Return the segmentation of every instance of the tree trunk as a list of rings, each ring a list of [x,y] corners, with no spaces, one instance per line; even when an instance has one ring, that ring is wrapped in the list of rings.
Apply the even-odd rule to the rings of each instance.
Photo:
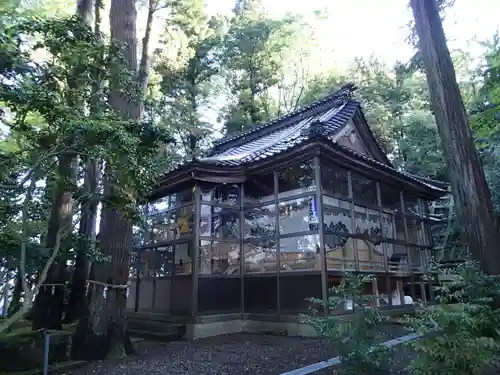
[[[85,316],[80,319],[73,341],[72,350],[73,359],[100,360],[111,357],[121,357],[125,354],[133,354],[134,350],[127,328],[126,304],[127,300],[126,287],[129,275],[129,259],[132,242],[132,223],[124,217],[121,212],[106,205],[103,209],[101,217],[100,234],[100,246],[103,250],[105,255],[111,257],[111,262],[105,262],[97,264],[93,264],[90,279],[96,281],[89,284],[88,305]]]
[[[79,227],[79,242],[77,246],[77,254],[75,262],[75,268],[72,279],[69,300],[65,320],[67,323],[75,321],[84,309],[86,293],[86,285],[88,276],[90,269],[90,264],[88,260],[88,255],[91,244],[95,242],[96,230],[95,230],[97,215],[97,203],[94,198],[97,187],[99,172],[98,166],[96,161],[88,158],[84,158],[84,193],[92,197],[89,199],[85,199],[82,203],[82,209]],[[76,15],[83,23],[91,24],[93,0],[78,0],[77,5]],[[96,0],[94,13],[95,17],[96,33],[99,37],[100,11],[101,2]],[[96,83],[93,88],[95,96],[97,95],[100,87],[99,82],[99,77],[95,77]],[[80,105],[80,103],[75,103],[75,105]]]
[[[67,183],[76,183],[77,171],[77,156],[73,154],[64,154],[59,157],[58,173],[54,196],[48,226],[46,247],[54,250],[59,232],[64,231],[70,234],[63,243],[68,244],[63,249],[68,247],[71,243],[72,219],[74,203],[72,189]],[[66,261],[62,259],[56,261],[50,266],[46,280],[35,298],[33,309],[33,330],[44,328],[51,329],[62,329],[62,319],[65,290],[64,284],[67,280]],[[92,0],[78,0],[76,14],[83,22],[88,22],[91,16],[92,6]],[[82,104],[74,102],[69,94],[68,99],[69,106],[77,106]],[[75,89],[75,84],[70,78],[68,85],[71,89]],[[72,144],[73,138],[70,134],[66,140],[68,145]]]
[[[95,242],[96,236],[97,202],[95,198],[96,191],[99,178],[99,169],[96,160],[86,160],[85,165],[85,170],[84,193],[90,195],[90,199],[82,203],[82,213],[79,225],[79,240],[75,265],[75,269],[73,274],[67,313],[65,318],[65,322],[69,323],[78,319],[85,309],[86,299],[86,287],[90,269],[90,263],[88,257],[89,251]]]
[[[444,154],[449,173],[453,196],[456,206],[457,218],[471,251],[473,258],[480,261],[484,272],[491,274],[500,274],[500,257],[497,249],[500,242],[500,236],[495,226],[491,197],[477,153],[473,143],[471,131],[468,125],[467,116],[457,82],[455,72],[447,45],[437,5],[435,0],[411,0],[411,6],[413,11],[419,42],[419,46],[424,62],[433,110],[444,150]]]
[[[7,314],[9,317],[15,314],[21,307],[22,284],[21,279],[21,275],[18,269],[16,272],[14,288],[11,300],[8,306],[8,312]]]
[[[65,289],[64,285],[67,280],[66,267],[65,261],[60,259],[55,261],[50,267],[48,272],[47,277],[35,298],[32,313],[33,322],[32,326],[33,330],[45,328],[50,329],[62,329],[62,317]],[[76,177],[76,159],[74,155],[70,154],[64,154],[59,157],[58,174],[58,180],[56,184],[53,201],[49,218],[46,247],[53,250],[56,246],[57,239],[61,231],[66,232],[71,232],[73,208],[73,194],[68,186],[68,181],[74,181]],[[71,236],[67,236],[65,242],[67,243]],[[62,248],[68,247],[63,245]]]
[[[119,211],[108,204],[103,204],[99,235],[99,245],[105,256],[110,256],[110,261],[93,265],[91,273],[94,281],[89,283],[89,295],[88,310],[84,318],[80,319],[73,341],[73,358],[84,359],[102,359],[112,356],[122,356],[126,354],[132,354],[134,350],[127,328],[126,303],[127,299],[126,293],[129,274],[130,253],[132,246],[132,222]],[[125,45],[124,58],[131,72],[137,72],[137,58],[136,17],[135,0],[112,0],[110,14],[111,38]],[[140,106],[138,102],[131,102],[122,96],[119,87],[112,87],[109,99],[109,103],[119,116],[127,120],[140,120]],[[104,177],[104,192],[105,196],[113,195],[111,175],[111,167],[107,167]],[[117,75],[122,67],[112,66],[112,72]]]

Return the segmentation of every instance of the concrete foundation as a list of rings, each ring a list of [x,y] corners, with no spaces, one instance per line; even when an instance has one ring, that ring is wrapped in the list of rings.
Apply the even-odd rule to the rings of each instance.
[[[316,331],[310,325],[298,322],[282,321],[272,321],[233,319],[233,320],[186,324],[186,339],[196,339],[215,336],[224,334],[239,333],[243,332],[250,333],[270,334],[294,336],[308,337],[312,337],[316,336]]]

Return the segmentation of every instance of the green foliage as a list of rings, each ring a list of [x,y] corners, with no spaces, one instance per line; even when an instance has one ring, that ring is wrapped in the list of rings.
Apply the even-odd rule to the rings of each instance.
[[[374,301],[376,296],[367,295],[363,294],[363,285],[372,282],[373,276],[354,275],[346,272],[340,285],[329,290],[328,307],[330,311],[344,308],[347,298],[353,301],[354,313],[346,317],[330,316],[321,316],[316,308],[312,308],[313,316],[302,316],[303,322],[311,324],[320,336],[332,342],[343,364],[339,366],[339,371],[346,374],[353,374],[370,373],[378,370],[387,369],[390,363],[390,349],[381,345],[384,335],[380,330],[381,325],[389,318],[381,314],[380,309],[370,306],[370,302]],[[311,298],[312,306],[321,304],[322,300]]]
[[[27,264],[29,275],[50,255],[52,249],[43,249],[44,238],[54,187],[58,185],[71,192],[78,202],[87,202],[87,198],[106,202],[132,216],[136,214],[136,201],[144,198],[153,187],[160,173],[162,164],[157,162],[158,150],[171,140],[166,129],[151,121],[136,121],[126,120],[117,115],[110,106],[107,99],[112,84],[131,102],[139,100],[136,73],[128,71],[123,56],[123,46],[108,40],[102,35],[96,35],[93,30],[76,17],[65,19],[22,19],[2,27],[0,54],[0,100],[4,109],[2,120],[8,130],[1,144],[0,155],[0,208],[6,215],[0,219],[0,248],[14,260],[19,260],[20,245],[23,240],[28,242],[28,261],[34,257],[34,265]],[[64,155],[104,161],[108,171],[107,178],[114,184],[105,193],[87,197],[73,181],[58,174],[57,160]],[[20,205],[26,190],[26,183],[31,180],[46,186],[35,188],[32,202],[28,206],[28,239],[21,230]],[[69,250],[79,239],[73,235],[64,250]],[[110,71],[111,65],[125,68]],[[95,91],[97,83],[102,87]]]
[[[417,332],[428,336],[423,339],[409,344],[415,354],[415,358],[408,368],[411,373],[417,375],[431,375],[435,374],[448,375],[475,375],[483,374],[487,367],[494,364],[500,348],[498,341],[499,336],[498,325],[500,318],[500,310],[494,308],[493,304],[500,296],[500,277],[486,275],[480,271],[477,264],[468,261],[454,268],[443,270],[436,270],[441,281],[437,291],[437,297],[438,305],[422,309],[410,322]]]
[[[261,1],[239,1],[234,11],[234,16],[224,42],[224,56],[223,61],[224,73],[230,93],[230,101],[224,111],[225,114],[220,118],[224,120],[226,133],[232,134],[244,131],[273,117],[273,105],[268,94],[270,89],[279,82],[280,70],[283,65],[282,54],[287,48],[293,35],[293,26],[297,20],[293,17],[287,17],[277,20],[269,19],[263,11]]]
[[[479,73],[484,83],[480,90],[476,102],[472,104],[470,119],[470,125],[473,130],[476,145],[480,152],[483,163],[484,172],[492,194],[492,199],[497,217],[500,212],[500,144],[500,37],[497,32],[490,41],[484,42],[483,45],[486,49],[484,63],[481,67]]]
[[[358,88],[356,94],[362,104],[366,119],[378,142],[389,156],[396,167],[422,176],[447,181],[447,176],[437,128],[430,110],[426,80],[424,76],[418,72],[410,72],[402,63],[397,63],[391,68],[377,58],[373,57],[367,60],[357,58],[345,73],[333,71],[326,75],[320,76],[311,81],[301,100],[301,104],[306,104],[322,96],[339,88],[346,82],[353,82]]]
[[[208,148],[212,133],[212,126],[202,114],[211,107],[213,98],[217,90],[216,78],[220,70],[220,50],[223,36],[224,20],[220,18],[208,17],[204,11],[204,0],[191,0],[187,1],[173,1],[169,4],[170,16],[165,25],[165,34],[162,41],[163,47],[156,52],[156,63],[153,68],[159,79],[159,92],[150,96],[148,108],[149,114],[159,119],[162,124],[172,130],[181,141],[184,150],[173,150],[173,152],[182,153],[181,158],[193,153],[197,155],[201,149]],[[190,136],[196,137],[196,145],[190,145]],[[194,146],[195,150],[190,149]]]

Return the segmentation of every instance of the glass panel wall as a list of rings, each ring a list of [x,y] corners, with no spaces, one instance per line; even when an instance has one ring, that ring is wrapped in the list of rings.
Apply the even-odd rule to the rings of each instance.
[[[200,241],[197,250],[199,255],[198,274],[198,311],[202,314],[206,314],[222,312],[234,312],[241,311],[241,226],[241,186],[232,184],[200,184],[201,195],[200,220],[198,227]]]
[[[321,297],[322,293],[321,270],[321,264],[318,205],[316,197],[316,186],[314,161],[311,160],[296,164],[276,172],[278,200],[278,221],[279,261],[279,310],[289,312],[306,311],[310,304],[306,299],[310,297]]]
[[[429,234],[429,219],[425,202],[417,196],[403,192],[400,187],[383,183],[361,173],[350,171],[334,165],[321,165],[324,240],[326,251],[326,263],[328,272],[351,271],[393,275],[379,302],[385,299],[394,305],[413,302],[412,294],[408,294],[413,285],[409,278],[411,275],[424,273],[427,262],[426,252],[432,245],[432,240]],[[378,294],[382,289],[378,287]]]
[[[185,238],[186,239],[194,234],[194,200],[193,187],[191,186],[181,190],[178,194],[173,194],[149,203],[146,207],[146,222],[144,240],[144,245],[166,243]]]
[[[151,280],[152,294],[147,291],[139,298],[140,306],[150,306],[173,311],[190,311],[192,279],[197,280],[198,313],[239,312],[304,311],[310,304],[304,300],[310,296],[320,297],[327,276],[322,268],[323,242],[326,258],[326,272],[341,279],[342,272],[351,271],[376,274],[378,280],[366,287],[368,293],[378,293],[377,306],[396,305],[413,301],[414,291],[413,280],[425,271],[429,253],[433,244],[427,202],[395,185],[376,180],[362,173],[348,170],[330,163],[322,163],[320,173],[321,181],[316,181],[314,163],[308,160],[273,172],[250,177],[242,184],[201,183],[198,188],[200,205],[196,214],[194,190],[191,186],[176,194],[150,203],[145,209],[148,216],[147,224],[140,234],[145,245],[158,247],[153,256],[142,250],[137,269],[139,278],[144,280],[144,288]],[[194,253],[198,257],[196,278],[192,274]],[[322,230],[324,237],[320,238],[320,211],[323,219]],[[315,190],[321,184],[322,196]],[[200,219],[196,224],[195,213]]]

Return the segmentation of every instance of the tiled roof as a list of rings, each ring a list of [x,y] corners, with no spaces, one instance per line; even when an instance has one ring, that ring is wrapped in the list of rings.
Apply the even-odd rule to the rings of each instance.
[[[384,163],[373,158],[336,143],[335,138],[339,131],[343,129],[351,118],[360,110],[360,102],[351,99],[352,91],[356,88],[352,85],[343,85],[342,89],[314,102],[307,106],[265,124],[256,127],[245,133],[218,141],[210,152],[196,161],[203,164],[232,167],[242,166],[256,162],[284,152],[306,142],[312,138],[320,136],[324,139],[330,140],[333,147],[384,170],[399,174],[429,189],[442,193],[447,191],[447,186],[443,183],[419,177],[406,172],[395,169],[392,165]]]
[[[226,137],[214,142],[214,146],[213,150],[217,150],[229,143],[239,140],[245,140],[246,137],[252,136],[267,130],[274,129],[278,130],[282,125],[288,127],[290,122],[292,122],[296,119],[306,117],[310,113],[316,113],[318,108],[327,106],[328,109],[332,108],[332,104],[338,103],[340,101],[351,98],[353,91],[357,88],[352,84],[344,84],[342,88],[323,97],[307,105],[280,117],[260,125],[256,125],[249,130],[241,133]]]
[[[256,161],[261,160],[289,149],[309,138],[309,133],[312,125],[318,122],[322,124],[321,131],[323,136],[333,136],[345,126],[360,104],[356,101],[347,99],[342,101],[337,101],[335,106],[331,106],[327,107],[322,111],[313,115],[306,117],[294,124],[293,123],[283,129],[277,130],[260,138],[255,139],[247,143],[241,144],[205,158],[199,159],[200,162],[211,163],[222,165],[234,166]]]
[[[411,180],[427,187],[433,190],[442,192],[446,192],[448,190],[437,186],[436,186],[426,181],[430,180],[421,178],[420,177],[404,171],[398,170],[390,166],[376,160],[364,154],[362,154],[344,146],[332,142],[335,147],[347,153],[349,153],[363,160],[376,165],[382,169],[389,170],[400,174]],[[444,183],[440,183],[441,185]]]

